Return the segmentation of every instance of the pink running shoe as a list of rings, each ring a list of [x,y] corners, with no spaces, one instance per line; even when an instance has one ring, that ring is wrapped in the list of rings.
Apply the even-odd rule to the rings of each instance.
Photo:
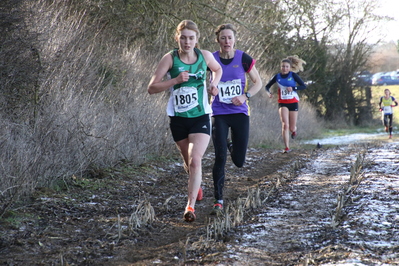
[[[289,147],[286,147],[283,152],[283,153],[287,153],[291,152],[291,149],[287,148]]]

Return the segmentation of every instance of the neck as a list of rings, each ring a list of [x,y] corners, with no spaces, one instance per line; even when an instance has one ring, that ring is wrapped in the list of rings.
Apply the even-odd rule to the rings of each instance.
[[[219,56],[224,59],[229,59],[234,58],[235,52],[235,48],[234,50],[226,52],[222,51],[220,51]]]
[[[197,57],[195,52],[193,51],[195,50],[191,50],[188,52],[183,51],[179,49],[178,53],[179,55],[180,60],[181,60],[185,63],[190,64],[196,61]]]

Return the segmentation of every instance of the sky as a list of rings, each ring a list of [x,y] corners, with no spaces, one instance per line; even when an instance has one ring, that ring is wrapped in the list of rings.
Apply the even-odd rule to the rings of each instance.
[[[399,1],[397,0],[377,0],[381,3],[381,8],[377,10],[376,14],[382,15],[386,15],[394,18],[396,20],[394,21],[388,22],[383,24],[381,28],[383,33],[385,30],[385,36],[387,36],[382,39],[387,42],[392,41],[397,42],[399,39]]]

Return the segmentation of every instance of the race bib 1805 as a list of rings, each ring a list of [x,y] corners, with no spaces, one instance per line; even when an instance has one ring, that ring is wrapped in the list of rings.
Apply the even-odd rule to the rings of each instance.
[[[198,106],[198,92],[196,88],[194,87],[182,87],[173,91],[174,102],[174,106],[175,112],[180,113],[186,112]]]

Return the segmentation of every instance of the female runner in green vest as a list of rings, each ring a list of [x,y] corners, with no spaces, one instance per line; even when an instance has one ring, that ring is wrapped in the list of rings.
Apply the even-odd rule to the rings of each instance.
[[[189,175],[188,186],[188,201],[183,217],[186,222],[193,222],[196,218],[194,209],[198,194],[203,192],[200,188],[202,177],[202,159],[210,140],[210,129],[211,131],[210,118],[211,109],[209,102],[208,93],[214,96],[218,94],[217,84],[218,84],[222,75],[222,69],[219,64],[214,58],[210,51],[197,49],[200,32],[196,24],[189,20],[184,20],[177,26],[175,37],[179,48],[171,51],[162,57],[148,86],[148,90],[149,94],[160,93],[170,88],[170,96],[167,109],[167,113],[170,118],[170,126],[173,138],[184,160],[184,165]],[[213,78],[207,91],[206,87],[206,76],[207,68],[211,69]],[[169,74],[169,79],[164,80],[165,74]]]

